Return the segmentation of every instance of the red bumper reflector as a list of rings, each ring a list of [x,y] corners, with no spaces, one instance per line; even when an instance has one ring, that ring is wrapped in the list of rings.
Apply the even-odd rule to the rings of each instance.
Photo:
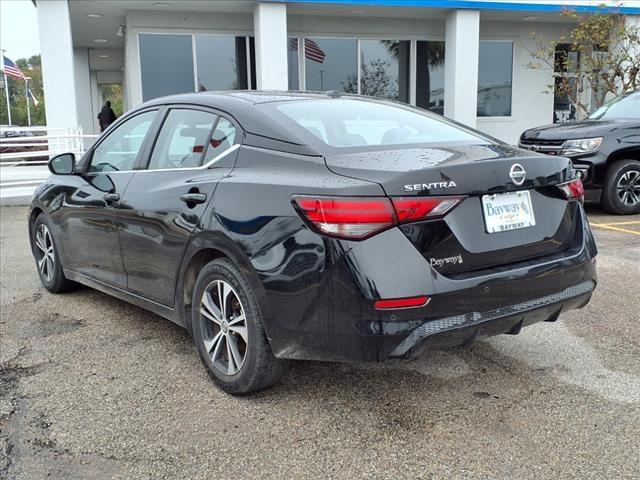
[[[376,310],[385,310],[394,309],[413,308],[425,306],[429,302],[430,298],[427,296],[417,296],[419,297],[414,297],[395,299],[391,299],[377,300],[374,305]]]

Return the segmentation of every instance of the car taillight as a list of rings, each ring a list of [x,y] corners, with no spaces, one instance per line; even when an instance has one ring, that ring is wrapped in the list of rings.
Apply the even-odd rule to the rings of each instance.
[[[402,197],[398,198],[392,198],[392,202],[396,212],[397,218],[399,223],[407,223],[436,217],[444,215],[448,212],[461,201],[463,197]]]
[[[557,186],[563,191],[563,192],[568,199],[577,199],[582,200],[584,197],[584,187],[581,179],[577,179]]]
[[[300,211],[308,221],[312,223],[320,232],[333,236],[350,239],[363,239],[396,224],[395,214],[389,199],[384,197],[340,197],[336,198],[322,197],[294,197],[294,201]]]
[[[362,240],[390,227],[400,224],[436,218],[445,214],[461,201],[464,197],[427,197],[419,198],[399,197],[390,199],[385,197],[320,197],[294,196],[293,201],[299,213],[321,233],[340,238]]]

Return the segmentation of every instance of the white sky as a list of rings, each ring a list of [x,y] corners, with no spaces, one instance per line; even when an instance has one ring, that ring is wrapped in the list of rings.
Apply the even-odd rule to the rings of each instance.
[[[6,50],[5,55],[12,60],[15,61],[20,58],[27,58],[40,52],[38,32],[37,14],[36,9],[31,0],[0,0],[0,48]]]

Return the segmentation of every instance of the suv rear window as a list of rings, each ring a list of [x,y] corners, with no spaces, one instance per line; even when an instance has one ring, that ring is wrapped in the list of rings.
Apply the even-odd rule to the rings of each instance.
[[[405,145],[426,143],[457,142],[492,143],[487,139],[473,132],[457,126],[435,116],[415,109],[370,101],[350,99],[325,99],[291,102],[278,104],[276,109],[322,142],[333,147],[355,147],[393,145]]]

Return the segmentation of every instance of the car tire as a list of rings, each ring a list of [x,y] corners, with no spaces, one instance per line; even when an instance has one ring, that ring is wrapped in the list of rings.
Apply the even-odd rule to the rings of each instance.
[[[620,160],[613,163],[608,167],[603,187],[601,203],[602,207],[613,214],[635,214],[640,213],[640,161],[629,159],[627,160]]]
[[[235,395],[245,394],[267,388],[275,384],[286,372],[289,363],[274,357],[263,327],[263,315],[258,301],[249,283],[239,269],[229,259],[216,259],[205,265],[198,275],[193,293],[191,314],[193,336],[202,362],[213,381],[225,392]]]
[[[64,274],[53,233],[53,225],[49,218],[41,213],[34,222],[32,230],[32,248],[39,277],[44,288],[52,293],[62,293],[74,289],[77,285],[65,277]]]

